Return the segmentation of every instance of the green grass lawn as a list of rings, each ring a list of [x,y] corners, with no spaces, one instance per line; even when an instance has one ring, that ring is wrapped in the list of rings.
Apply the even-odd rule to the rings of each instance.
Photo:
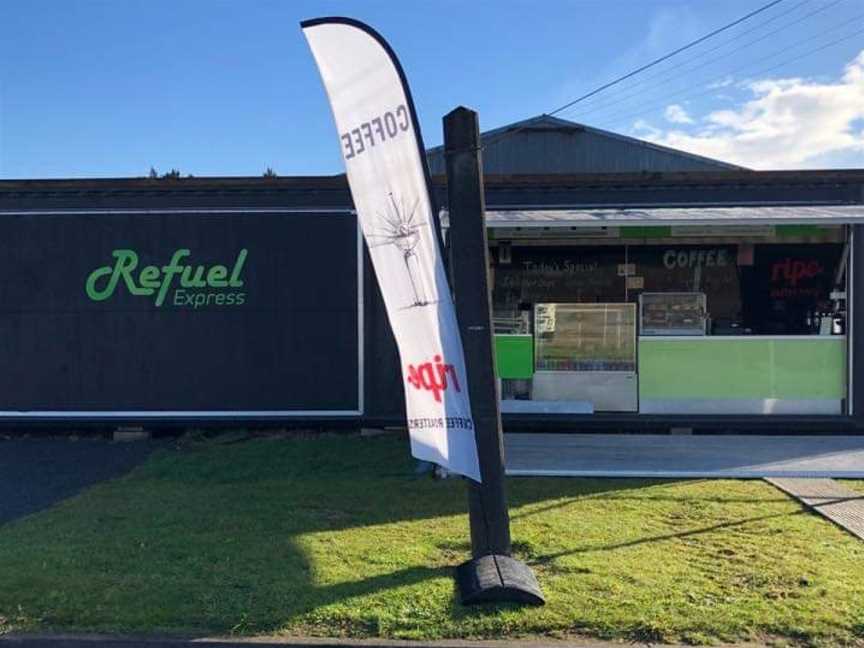
[[[861,643],[864,636],[864,544],[808,512],[773,488],[759,481],[670,481],[567,479],[513,479],[508,482],[516,553],[533,566],[549,601],[543,608],[492,607],[462,609],[456,601],[451,568],[469,556],[465,485],[460,479],[440,481],[414,476],[405,440],[391,438],[328,437],[312,440],[262,439],[228,445],[203,444],[162,451],[126,478],[96,487],[45,512],[0,527],[0,632],[15,630],[145,632],[209,634],[293,634],[414,638],[594,635],[609,638],[703,642],[783,637],[809,644]]]
[[[860,480],[841,480],[841,483],[854,490],[863,494],[864,494],[864,481]]]

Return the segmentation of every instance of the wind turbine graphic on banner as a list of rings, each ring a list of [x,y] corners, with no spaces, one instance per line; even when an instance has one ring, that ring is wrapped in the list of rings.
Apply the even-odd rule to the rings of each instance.
[[[376,212],[379,229],[368,236],[376,241],[369,246],[373,248],[388,245],[396,247],[402,255],[408,277],[412,290],[414,302],[406,308],[422,307],[435,303],[427,294],[422,275],[422,266],[419,256],[421,237],[420,230],[428,224],[415,219],[420,200],[416,198],[410,209],[406,209],[404,199],[396,200],[391,191],[382,211]]]

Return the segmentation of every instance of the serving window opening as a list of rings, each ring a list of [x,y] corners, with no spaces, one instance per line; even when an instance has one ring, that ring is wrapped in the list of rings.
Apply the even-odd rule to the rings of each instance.
[[[578,230],[492,230],[490,234],[493,315],[503,410],[571,413],[618,412],[661,414],[840,414],[845,412],[848,237],[846,226],[624,227],[588,232]]]

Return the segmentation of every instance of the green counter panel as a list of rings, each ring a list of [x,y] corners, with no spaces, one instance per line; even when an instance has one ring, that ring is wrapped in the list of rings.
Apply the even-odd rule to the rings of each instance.
[[[499,379],[529,379],[533,377],[534,371],[534,359],[533,336],[527,335],[495,335],[496,365]]]
[[[638,367],[640,399],[743,399],[766,398],[791,399],[841,399],[845,397],[845,337],[814,338],[797,338],[785,340],[781,338],[698,338],[660,339],[640,338]]]

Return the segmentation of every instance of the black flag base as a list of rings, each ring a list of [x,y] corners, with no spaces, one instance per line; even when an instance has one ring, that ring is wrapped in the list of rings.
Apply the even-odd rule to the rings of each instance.
[[[535,575],[526,564],[509,556],[493,554],[470,560],[456,567],[456,579],[462,606],[490,602],[511,602],[538,605],[545,605],[545,600]]]

